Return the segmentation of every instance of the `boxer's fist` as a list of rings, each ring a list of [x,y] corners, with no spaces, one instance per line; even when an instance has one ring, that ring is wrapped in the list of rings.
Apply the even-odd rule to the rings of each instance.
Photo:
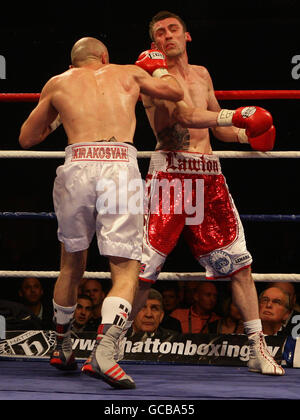
[[[276,131],[275,127],[272,125],[267,131],[262,134],[258,136],[252,137],[249,136],[248,140],[253,150],[265,152],[266,151],[271,151],[273,148],[275,143]]]
[[[147,50],[140,54],[135,64],[143,69],[155,77],[161,77],[166,74],[168,74],[167,67],[167,65],[165,57],[163,53],[157,50]]]
[[[254,107],[242,107],[237,109],[234,114],[232,118],[232,123],[235,127],[242,128],[246,129],[246,133],[248,137],[255,137],[260,135],[269,130],[273,123],[273,118],[269,112],[262,108],[252,106]]]
[[[273,148],[275,143],[276,131],[275,127],[272,125],[267,131],[260,135],[255,137],[247,136],[245,130],[240,130],[238,137],[240,143],[249,143],[251,146],[253,150],[265,152],[267,151],[271,151]]]
[[[251,137],[255,137],[262,134],[266,131],[271,127],[273,123],[273,119],[270,113],[263,108],[251,106],[252,107],[241,107],[234,111],[224,109],[219,112],[218,119],[218,126],[230,126],[232,125],[236,127],[246,129],[247,136]]]

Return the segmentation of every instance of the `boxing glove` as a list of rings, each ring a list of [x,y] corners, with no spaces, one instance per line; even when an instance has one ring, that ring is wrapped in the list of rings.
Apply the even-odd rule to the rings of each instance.
[[[154,77],[161,77],[170,73],[168,73],[166,60],[164,54],[160,51],[151,49],[153,50],[148,50],[143,52],[139,55],[138,60],[134,63],[143,69],[147,72]]]
[[[276,131],[275,127],[272,125],[267,131],[262,134],[258,136],[252,137],[250,136],[248,137],[245,129],[240,129],[238,133],[238,141],[241,143],[249,143],[251,146],[253,150],[265,152],[267,151],[271,151],[273,148],[275,143]]]
[[[221,110],[218,116],[218,126],[228,126],[232,125],[236,127],[246,129],[246,135],[249,137],[255,137],[260,135],[269,130],[273,123],[273,119],[270,113],[266,110],[260,107],[250,106],[252,107],[241,107],[234,111],[228,110]]]

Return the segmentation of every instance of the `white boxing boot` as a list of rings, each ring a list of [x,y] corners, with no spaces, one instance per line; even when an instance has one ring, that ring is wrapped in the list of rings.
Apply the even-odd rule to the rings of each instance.
[[[266,343],[263,332],[257,332],[248,336],[250,352],[250,356],[248,366],[249,371],[261,373],[267,375],[276,375],[281,376],[285,374],[284,369],[276,363],[276,362],[269,352]]]

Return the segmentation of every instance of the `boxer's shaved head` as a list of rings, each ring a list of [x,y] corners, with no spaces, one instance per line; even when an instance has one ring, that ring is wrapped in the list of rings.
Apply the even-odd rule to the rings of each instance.
[[[84,63],[94,60],[98,60],[104,63],[108,63],[108,51],[105,45],[100,41],[95,38],[90,37],[86,37],[77,41],[74,45],[71,52],[71,59],[73,67],[78,67]]]

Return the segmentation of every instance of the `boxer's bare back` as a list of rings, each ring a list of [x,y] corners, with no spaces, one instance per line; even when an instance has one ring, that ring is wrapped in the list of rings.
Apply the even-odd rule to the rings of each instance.
[[[96,141],[132,142],[136,126],[135,107],[140,93],[152,95],[162,98],[169,97],[175,101],[183,97],[181,88],[173,77],[166,77],[162,79],[154,79],[142,69],[134,65],[123,65],[107,64],[100,67],[97,63],[98,68],[88,67],[72,68],[65,72],[50,79],[42,89],[39,105],[33,112],[29,120],[24,123],[21,133],[22,145],[25,149],[41,142],[49,133],[48,125],[59,115],[68,138],[68,144]]]

